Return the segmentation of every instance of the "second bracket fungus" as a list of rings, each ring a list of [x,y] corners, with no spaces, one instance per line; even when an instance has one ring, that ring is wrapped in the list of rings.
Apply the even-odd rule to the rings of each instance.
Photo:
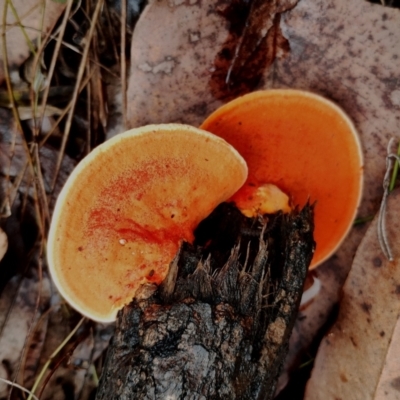
[[[234,148],[222,139],[207,132],[189,126],[176,124],[144,126],[121,134],[99,146],[83,159],[70,176],[57,201],[49,233],[48,248],[48,262],[53,279],[64,298],[82,314],[94,320],[105,322],[113,321],[119,309],[132,300],[138,287],[145,282],[161,283],[165,276],[182,240],[192,241],[194,228],[220,203],[228,199],[240,188],[247,178],[247,167],[245,161]]]
[[[247,201],[249,189],[267,184],[273,184],[290,196],[292,204],[302,206],[309,200],[317,203],[315,209],[315,230],[314,235],[317,245],[311,266],[313,268],[331,256],[341,243],[353,224],[361,197],[363,164],[360,142],[354,125],[343,111],[333,103],[322,97],[305,91],[279,89],[252,93],[239,98],[219,108],[202,123],[201,128],[220,136],[237,149],[247,162],[249,170],[248,180],[232,199],[239,204]]]

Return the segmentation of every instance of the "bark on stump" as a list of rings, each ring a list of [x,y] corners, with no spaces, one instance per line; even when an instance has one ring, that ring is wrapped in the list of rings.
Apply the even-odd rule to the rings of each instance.
[[[159,399],[272,399],[276,384],[287,351],[288,341],[296,316],[308,267],[314,250],[313,231],[313,208],[309,205],[285,215],[280,213],[252,219],[244,217],[233,205],[225,203],[218,207],[213,214],[201,223],[195,234],[196,238],[194,245],[183,243],[179,252],[171,264],[169,274],[159,288],[145,286],[134,301],[119,312],[115,335],[109,348],[96,399],[100,400]]]

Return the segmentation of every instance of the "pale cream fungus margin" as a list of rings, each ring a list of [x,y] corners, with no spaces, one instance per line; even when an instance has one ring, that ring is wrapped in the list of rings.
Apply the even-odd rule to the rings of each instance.
[[[192,241],[194,228],[220,203],[228,199],[240,188],[247,178],[247,166],[240,154],[230,145],[216,136],[196,128],[178,124],[166,124],[141,127],[121,134],[99,146],[80,162],[67,181],[56,203],[48,239],[48,263],[53,280],[64,298],[77,310],[91,319],[103,322],[114,321],[118,310],[125,304],[131,301],[137,288],[144,282],[160,283],[165,277],[169,264],[176,253],[182,240]]]
[[[317,248],[311,267],[316,267],[336,250],[353,224],[362,193],[362,158],[360,142],[353,124],[340,108],[328,100],[311,93],[293,90],[271,90],[249,94],[227,104],[216,111],[197,129],[190,126],[177,124],[151,125],[125,132],[99,146],[80,163],[70,176],[57,201],[48,238],[48,262],[53,279],[64,298],[83,315],[101,322],[114,321],[118,310],[130,301],[141,284],[147,282],[161,283],[182,240],[192,241],[194,228],[221,202],[232,199],[247,217],[279,210],[290,211],[292,204],[301,206],[307,201],[316,202],[315,219]]]

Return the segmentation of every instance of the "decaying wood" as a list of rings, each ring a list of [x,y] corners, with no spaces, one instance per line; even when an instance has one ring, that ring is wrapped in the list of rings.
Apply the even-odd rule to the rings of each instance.
[[[144,287],[135,300],[118,313],[116,332],[109,349],[96,399],[269,399],[273,396],[276,384],[287,349],[288,341],[296,315],[308,266],[314,250],[313,231],[313,208],[307,204],[303,210],[284,215],[280,213],[255,219],[245,218],[233,205],[223,204],[201,224],[195,233],[195,245],[183,243],[179,252],[171,264],[169,274],[159,288]]]

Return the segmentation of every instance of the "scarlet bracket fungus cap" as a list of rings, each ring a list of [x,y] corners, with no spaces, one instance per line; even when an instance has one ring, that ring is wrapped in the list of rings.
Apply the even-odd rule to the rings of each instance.
[[[335,104],[320,96],[305,91],[281,89],[256,92],[241,97],[219,108],[202,123],[201,128],[211,132],[223,138],[238,150],[248,163],[249,175],[246,184],[234,195],[233,200],[239,202],[243,200],[249,187],[256,187],[268,183],[273,184],[290,196],[293,204],[304,205],[307,201],[316,202],[315,213],[315,229],[314,236],[317,244],[311,267],[315,267],[332,255],[344,239],[351,228],[356,215],[362,192],[363,163],[360,142],[354,125],[343,111]]]
[[[89,318],[103,322],[113,321],[119,309],[133,299],[136,290],[142,283],[149,282],[160,283],[164,278],[181,241],[193,239],[193,230],[217,205],[230,197],[240,188],[247,178],[247,165],[236,150],[222,139],[207,132],[186,125],[168,124],[164,125],[151,125],[125,132],[99,146],[80,162],[67,181],[57,200],[50,229],[48,243],[48,262],[53,279],[64,298],[75,308]]]

